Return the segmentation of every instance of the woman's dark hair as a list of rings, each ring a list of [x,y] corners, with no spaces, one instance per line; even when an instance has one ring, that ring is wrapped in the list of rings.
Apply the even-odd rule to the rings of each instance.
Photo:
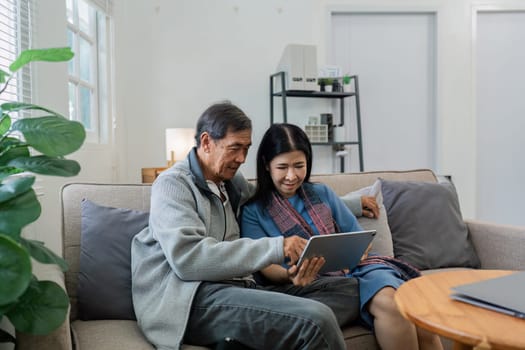
[[[205,110],[199,118],[197,122],[195,138],[197,147],[200,147],[200,136],[203,132],[207,132],[213,140],[219,140],[224,138],[229,131],[235,132],[252,129],[251,121],[243,111],[229,101],[224,101],[212,105]]]
[[[310,177],[312,165],[312,149],[311,144],[305,132],[299,127],[293,124],[282,123],[271,125],[269,129],[265,132],[258,149],[256,162],[257,170],[257,185],[256,192],[252,200],[261,200],[264,205],[268,204],[270,199],[271,194],[275,187],[271,178],[269,170],[269,164],[275,157],[283,153],[294,151],[302,151],[305,155],[307,163],[307,170],[304,182],[308,182]]]

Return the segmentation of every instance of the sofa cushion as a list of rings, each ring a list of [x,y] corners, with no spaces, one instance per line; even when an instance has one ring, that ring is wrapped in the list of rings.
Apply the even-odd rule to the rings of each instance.
[[[375,337],[373,331],[360,325],[354,324],[345,327],[342,329],[345,342],[347,349],[357,349],[378,350],[380,349]]]
[[[74,340],[77,349],[101,349],[124,350],[154,350],[154,346],[149,343],[140,330],[136,321],[126,320],[113,320],[83,321],[78,320],[73,322],[71,326]]]
[[[450,182],[440,183],[435,183],[392,181],[382,180],[382,192],[392,236],[395,256],[408,262],[421,269],[433,269],[443,267],[480,267],[480,262],[468,236],[468,229],[462,218],[457,195],[454,187]]]
[[[83,321],[77,320],[72,323],[72,329],[73,337],[78,348],[81,349],[144,350],[155,349],[144,336],[135,321],[113,320],[89,321]],[[353,324],[342,329],[347,349],[367,349],[374,350],[379,348],[372,331],[359,325]],[[210,348],[205,347],[183,344],[180,350],[205,350]]]
[[[148,225],[149,213],[134,210],[101,206],[84,198],[81,204],[81,239],[80,262],[78,280],[78,296],[79,318],[83,320],[110,319],[135,319],[131,293],[131,241],[134,235]]]
[[[363,216],[358,216],[357,218],[360,225],[366,230],[376,230],[377,232],[372,243],[371,253],[386,256],[394,256],[392,237],[388,222],[386,209],[383,203],[383,197],[381,191],[381,184],[379,180],[372,185],[365,187],[340,197],[351,210],[355,212],[351,207],[354,202],[353,198],[364,196],[375,196],[377,204],[379,205],[380,212],[378,218],[370,218]]]

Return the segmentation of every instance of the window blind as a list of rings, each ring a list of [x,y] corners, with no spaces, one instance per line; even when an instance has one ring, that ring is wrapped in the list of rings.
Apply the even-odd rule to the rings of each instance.
[[[31,42],[31,28],[32,6],[32,0],[0,0],[0,68],[9,73],[9,66],[23,50],[30,48]],[[0,96],[0,103],[11,101],[31,102],[31,69],[30,65],[25,65],[11,80],[8,86]]]

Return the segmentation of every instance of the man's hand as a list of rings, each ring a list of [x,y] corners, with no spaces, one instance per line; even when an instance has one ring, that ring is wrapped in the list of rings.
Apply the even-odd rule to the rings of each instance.
[[[301,265],[298,269],[297,265],[294,265],[287,270],[289,280],[296,286],[305,286],[313,282],[317,278],[319,271],[324,264],[326,260],[322,257],[315,257],[303,260]]]
[[[291,265],[295,265],[303,251],[305,247],[307,242],[304,238],[297,236],[292,236],[284,238],[283,249],[285,258],[287,259],[287,264],[291,266]]]
[[[379,216],[379,206],[376,201],[376,198],[373,196],[362,196],[361,199],[362,208],[362,212],[363,216],[371,218],[378,218]]]

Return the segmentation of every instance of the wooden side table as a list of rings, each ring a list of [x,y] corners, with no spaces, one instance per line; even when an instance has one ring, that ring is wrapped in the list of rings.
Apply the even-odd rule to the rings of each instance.
[[[456,270],[430,274],[411,280],[405,283],[396,291],[395,300],[403,316],[419,327],[454,340],[454,349],[525,349],[525,320],[461,302],[453,300],[449,297],[451,287],[459,285],[502,276],[514,272],[501,270]]]
[[[159,167],[155,168],[143,168],[141,169],[142,179],[142,183],[152,183],[157,177],[161,172],[167,169],[166,167]]]

